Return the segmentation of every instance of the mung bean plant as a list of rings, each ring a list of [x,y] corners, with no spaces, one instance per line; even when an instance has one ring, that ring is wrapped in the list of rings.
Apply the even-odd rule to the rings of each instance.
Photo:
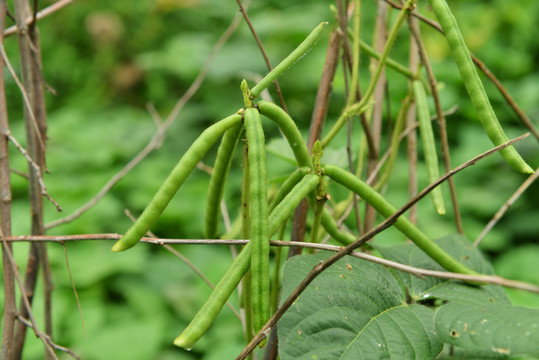
[[[510,306],[501,286],[487,285],[492,269],[479,252],[462,235],[433,240],[388,200],[385,194],[407,127],[406,119],[416,110],[426,171],[418,176],[433,184],[440,178],[438,144],[431,122],[429,98],[435,95],[436,85],[426,79],[420,67],[407,67],[390,58],[391,51],[397,41],[422,41],[400,35],[405,23],[411,24],[417,12],[416,0],[409,0],[401,5],[380,54],[360,38],[361,1],[351,1],[347,10],[340,1],[334,10],[335,20],[320,23],[293,52],[252,87],[244,79],[238,88],[245,100],[237,111],[208,127],[184,154],[136,221],[111,249],[116,252],[132,248],[149,231],[197,164],[221,137],[209,184],[203,233],[208,238],[244,239],[248,240],[196,315],[173,343],[185,349],[192,349],[215,320],[224,305],[241,283],[249,298],[241,297],[246,316],[245,338],[270,348],[276,346],[276,340],[267,341],[268,325],[278,335],[280,359],[313,358],[424,359],[437,357],[443,352],[449,359],[455,348],[461,353],[486,355],[530,354],[537,350],[539,331],[531,329],[538,318],[538,311]],[[348,84],[348,99],[339,116],[324,133],[305,140],[293,117],[277,104],[260,98],[262,92],[305,55],[330,30],[341,41],[344,65],[351,75]],[[312,267],[321,266],[328,258],[324,252],[294,257],[286,264],[283,280],[270,270],[274,258],[270,243],[275,234],[286,235],[288,221],[301,222],[302,215],[310,245],[320,244],[328,240],[350,254],[355,248],[398,263],[428,269],[440,277],[422,277],[360,260],[343,258],[302,288],[300,284]],[[496,147],[508,141],[487,96],[457,22],[445,0],[428,0],[440,24],[474,108],[486,134]],[[375,145],[370,125],[374,120],[374,109],[381,98],[376,90],[386,65],[400,72],[408,81],[408,93],[403,100],[388,141],[388,156],[378,166],[379,175],[373,174],[374,149],[380,148],[380,141]],[[244,151],[242,209],[237,220],[242,224],[226,234],[219,233],[220,207],[234,152],[238,148]],[[276,126],[286,140],[294,157],[295,167],[275,191],[270,191],[267,163],[267,129]],[[384,218],[411,242],[400,247],[387,248],[362,239],[373,230],[372,224],[363,228],[358,206],[361,202]],[[359,119],[363,129],[362,135],[353,141],[360,144],[358,154],[349,154],[349,165],[355,161],[356,170],[325,162],[324,151],[342,137],[336,136]],[[497,339],[487,333],[503,330],[503,320],[493,320],[501,309],[522,320],[522,327],[531,335],[524,339]],[[373,57],[373,72],[365,93],[359,90],[359,51]],[[499,151],[509,166],[522,173],[534,172],[511,145]],[[282,285],[281,304],[299,286],[301,290],[289,310],[282,313],[272,305],[273,297]],[[447,216],[441,187],[434,187],[430,193],[436,214]],[[336,187],[350,195],[340,203],[333,202],[332,193]],[[466,325],[451,322],[465,309],[471,314]],[[308,204],[309,214],[298,211],[305,200]],[[441,274],[453,273],[458,280],[443,279]],[[357,225],[357,230],[349,230],[343,223]]]

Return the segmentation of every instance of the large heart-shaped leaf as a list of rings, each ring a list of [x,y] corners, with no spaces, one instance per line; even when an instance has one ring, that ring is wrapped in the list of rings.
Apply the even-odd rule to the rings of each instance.
[[[507,355],[539,355],[539,309],[535,309],[497,304],[489,304],[475,305],[450,302],[437,310],[435,318],[435,325],[439,335],[445,342],[473,351],[492,352]]]
[[[422,279],[411,274],[398,271],[393,272],[404,284],[413,301],[425,301],[431,299],[440,299],[446,301],[458,300],[460,302],[469,302],[473,304],[487,303],[510,304],[504,289],[500,286],[488,285],[479,287],[475,286],[469,286],[464,283],[431,277]],[[489,275],[494,273],[492,267],[479,250],[473,246],[469,240],[460,235],[449,235],[435,241],[439,246],[452,256],[479,273]],[[444,270],[414,244],[405,244],[404,245],[387,247],[373,245],[383,257],[390,260],[424,269],[439,270]]]
[[[314,280],[295,302],[278,323],[279,345],[281,359],[382,359],[395,358],[418,359],[432,359],[441,351],[443,343],[438,337],[434,328],[433,319],[434,312],[426,306],[407,304],[402,287],[393,275],[382,266],[353,258],[347,258],[339,261]],[[325,259],[330,255],[323,253],[313,255],[293,257],[285,266],[283,279],[283,298],[286,298],[312,268],[321,260]]]
[[[533,355],[539,351],[539,310],[515,307],[511,305],[502,287],[493,285],[471,286],[460,282],[427,277],[422,279],[410,274],[394,270],[353,258],[348,257],[338,262],[318,277],[300,296],[278,324],[281,359],[434,359],[439,355],[444,342],[456,346],[449,356],[461,358],[503,358],[513,354]],[[458,235],[453,235],[435,241],[446,251],[473,269],[484,274],[493,274],[492,268],[479,251],[473,247],[467,239]],[[330,255],[324,253],[292,258],[285,267],[283,285],[283,298],[287,296],[319,261],[325,259]],[[386,258],[406,264],[428,269],[441,270],[439,266],[413,244],[391,247],[374,247]]]

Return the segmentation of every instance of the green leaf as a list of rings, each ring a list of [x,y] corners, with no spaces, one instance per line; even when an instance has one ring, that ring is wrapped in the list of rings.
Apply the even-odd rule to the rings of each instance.
[[[539,355],[539,309],[532,309],[528,308],[495,304],[472,305],[451,302],[440,307],[435,316],[435,324],[438,334],[446,342],[473,351],[481,351],[509,355]]]
[[[459,282],[430,277],[422,279],[411,274],[398,271],[392,271],[406,287],[412,300],[421,302],[430,299],[440,299],[447,301],[469,302],[473,304],[487,303],[510,304],[504,289],[500,286],[488,285],[479,287],[467,285]],[[477,248],[473,247],[469,240],[460,235],[450,235],[434,241],[444,250],[470,268],[480,273],[490,275],[494,273],[492,267]],[[373,245],[378,252],[385,258],[390,260],[424,269],[439,270],[444,270],[416,246],[412,244],[388,247]]]
[[[407,305],[400,285],[388,270],[382,266],[353,258],[346,258],[336,263],[315,279],[299,297],[278,323],[280,358],[284,359],[385,359],[399,355],[405,358],[432,359],[442,350],[443,344],[436,335],[433,325],[433,311],[425,306],[415,305]],[[283,279],[283,300],[287,297],[306,275],[319,261],[328,257],[325,252],[313,255],[293,257],[285,266]]]

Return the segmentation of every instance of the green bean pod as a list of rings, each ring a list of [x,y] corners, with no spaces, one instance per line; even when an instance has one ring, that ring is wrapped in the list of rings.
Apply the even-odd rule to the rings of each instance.
[[[321,223],[323,227],[332,238],[341,244],[345,246],[349,245],[358,238],[350,233],[346,232],[339,229],[336,221],[325,207],[322,212]]]
[[[184,330],[174,341],[174,345],[190,350],[192,347],[208,329],[213,322],[232,293],[238,285],[244,275],[249,269],[251,258],[251,244],[247,244],[234,260],[226,272],[213,290],[208,299],[189,324]]]
[[[130,227],[120,240],[114,244],[111,250],[117,252],[127,250],[136,244],[147,232],[155,223],[174,195],[197,164],[223,133],[235,125],[241,122],[242,115],[238,113],[221,120],[204,130],[182,157],[165,180],[143,212],[133,225]]]
[[[299,167],[308,167],[313,169],[313,163],[309,152],[301,134],[294,121],[285,111],[278,106],[268,101],[261,101],[256,104],[260,112],[260,113],[275,123],[280,128],[287,140],[296,158]]]
[[[255,98],[276,79],[292,66],[308,52],[316,43],[328,22],[322,22],[314,29],[298,47],[276,66],[255,86],[251,89],[250,93],[252,98]]]
[[[425,90],[423,84],[418,80],[413,81],[413,87],[418,119],[419,123],[420,133],[425,161],[427,168],[427,176],[429,183],[436,181],[439,177],[438,159],[434,137]],[[436,212],[440,215],[445,215],[446,211],[442,194],[441,187],[439,186],[430,191],[430,195]]]
[[[274,209],[271,213],[269,220],[269,224],[281,224],[290,216],[291,212],[287,210],[298,205],[308,194],[315,190],[319,182],[319,177],[314,174],[306,174],[301,180],[283,199]],[[277,230],[270,227],[270,235]]]
[[[222,198],[226,179],[238,140],[240,136],[243,124],[239,123],[225,132],[221,141],[214,164],[208,189],[207,201],[205,219],[205,229],[204,231],[206,238],[216,238],[220,212],[220,205]]]
[[[252,248],[252,244],[250,241],[243,249],[233,262],[227,271],[215,287],[208,299],[192,320],[185,330],[175,339],[174,344],[183,348],[190,349],[208,329],[222,308],[249,268],[251,262]],[[271,213],[268,222],[269,235],[274,234],[285,220],[291,216],[300,202],[304,198],[312,191],[316,188],[319,179],[316,175],[308,174],[293,188],[275,208]]]
[[[476,275],[478,274],[453,258],[425,235],[413,224],[405,217],[400,216],[395,223],[395,227],[403,233],[422,250],[446,270],[459,273]],[[396,212],[396,209],[390,204],[377,192],[354,175],[338,167],[331,165],[324,166],[324,173],[332,179],[357,194],[373,207],[383,216],[387,218]]]
[[[269,210],[270,214],[273,210],[283,199],[304,177],[304,176],[310,172],[310,169],[306,167],[302,167],[295,170],[283,183],[274,197],[270,205],[269,206]]]
[[[265,146],[264,135],[260,115],[256,108],[246,108],[244,118],[244,123],[247,137],[250,184],[249,189],[250,225],[252,249],[251,264],[251,297],[253,313],[253,322],[255,331],[259,330],[269,318],[270,312],[269,248],[268,214],[267,181]]]
[[[508,139],[503,130],[490,103],[466,45],[455,18],[445,0],[428,0],[443,30],[454,59],[457,65],[465,86],[470,97],[472,104],[485,131],[495,146],[505,143]],[[533,169],[522,159],[513,146],[510,146],[501,150],[500,153],[508,164],[516,170],[523,173],[533,173]]]

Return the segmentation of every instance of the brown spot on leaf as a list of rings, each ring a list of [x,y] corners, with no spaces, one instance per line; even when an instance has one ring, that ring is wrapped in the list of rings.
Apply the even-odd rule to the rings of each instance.
[[[496,352],[502,354],[509,355],[511,353],[510,350],[511,349],[505,348],[498,348],[494,347],[491,349]]]

